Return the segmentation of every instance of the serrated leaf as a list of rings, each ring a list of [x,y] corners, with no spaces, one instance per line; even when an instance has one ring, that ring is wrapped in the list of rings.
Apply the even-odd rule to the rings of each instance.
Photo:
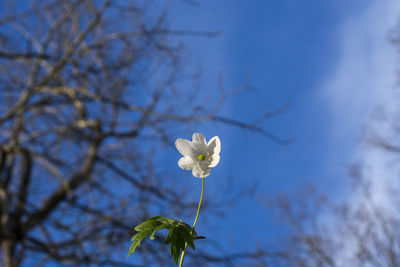
[[[177,221],[172,219],[160,216],[157,216],[149,218],[135,227],[135,229],[138,233],[135,234],[131,239],[132,243],[129,250],[128,254],[128,258],[140,245],[141,241],[145,238],[150,235],[150,239],[153,240],[156,232],[161,229],[170,228],[175,224],[177,224]]]
[[[129,257],[135,251],[137,247],[141,247],[140,246],[141,241],[151,233],[151,230],[147,229],[146,230],[138,233],[134,235],[131,239],[132,243],[133,242],[130,247],[127,257]]]
[[[171,256],[174,256],[176,254],[177,248],[174,244],[171,244],[170,248],[170,252]]]
[[[186,230],[184,226],[179,225],[176,229],[177,234],[176,235],[176,246],[182,250],[186,249],[185,248],[185,236],[182,231]]]
[[[131,240],[132,242],[136,240],[139,241],[140,241],[146,237],[150,234],[151,234],[152,230],[149,228],[147,228],[147,229],[141,232],[139,232],[132,237]]]
[[[186,227],[183,227],[182,229],[182,233],[184,236],[185,241],[193,250],[195,249],[192,235],[191,236],[190,231],[188,231]]]
[[[173,257],[175,265],[179,264],[178,263],[181,252],[181,250],[173,244],[171,244],[171,249],[170,247],[171,254]]]
[[[176,227],[175,226],[171,226],[165,242],[165,244],[173,243],[175,239],[175,231]]]
[[[140,243],[140,241],[139,243],[136,239],[131,245],[129,249],[127,257],[128,257],[132,254],[133,254],[136,249]]]
[[[150,233],[148,232],[141,232],[134,235],[131,240],[133,242],[130,248],[128,253],[128,257],[134,252],[137,247],[140,247],[140,244],[143,239]]]
[[[155,216],[158,217],[157,220],[158,221],[164,224],[166,224],[172,226],[173,224],[177,224],[177,221],[173,219],[165,217],[159,216]]]
[[[175,265],[177,265],[180,257],[180,253],[178,253],[173,256]]]
[[[154,228],[160,225],[160,222],[157,220],[159,216],[155,216],[148,219],[135,227],[134,229],[139,232],[149,228],[155,229]]]
[[[133,236],[131,240],[133,242],[130,247],[128,254],[129,257],[140,245],[142,240],[148,236],[153,240],[156,232],[162,229],[170,229],[164,244],[170,244],[170,253],[173,258],[175,265],[177,265],[180,257],[180,255],[185,248],[186,244],[195,250],[194,241],[196,239],[202,239],[206,237],[198,236],[196,232],[190,225],[185,223],[180,220],[179,222],[173,219],[168,218],[160,216],[156,216],[150,218],[136,226],[135,229],[138,233]]]

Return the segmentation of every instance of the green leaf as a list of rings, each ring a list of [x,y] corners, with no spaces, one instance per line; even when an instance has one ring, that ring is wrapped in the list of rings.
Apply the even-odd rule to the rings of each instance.
[[[173,223],[177,221],[164,217],[159,216],[155,216],[148,219],[136,226],[135,229],[138,233],[135,234],[131,239],[132,243],[129,250],[127,257],[129,257],[135,251],[137,247],[140,247],[140,244],[143,239],[150,235],[150,239],[154,239],[154,236],[157,231],[161,229],[170,228]]]
[[[165,243],[170,245],[170,252],[172,257],[173,257],[175,265],[178,263],[180,256],[185,247],[185,241],[181,233],[182,225],[178,224],[171,227],[169,232]]]
[[[159,221],[161,223],[169,225],[177,224],[178,222],[175,220],[170,218],[159,216],[155,216],[157,217],[157,221]]]
[[[175,252],[174,250],[175,254],[174,252],[173,257],[175,265],[177,265],[180,257],[181,252],[180,249],[176,248],[176,247],[171,245],[171,247],[175,247]]]
[[[170,252],[171,256],[175,257],[174,256],[175,254],[176,256],[178,248],[173,244],[171,244],[170,248]]]
[[[165,244],[173,243],[175,238],[175,226],[171,226],[165,242]]]
[[[176,235],[176,244],[179,249],[184,250],[185,246],[185,236],[182,232],[184,228],[185,230],[184,226],[179,225],[176,230],[177,234]]]
[[[138,246],[140,242],[138,242],[135,240],[131,245],[129,249],[127,257],[129,257],[133,252],[134,254],[134,252]]]
[[[129,257],[135,251],[137,247],[141,247],[140,246],[141,241],[151,233],[151,229],[147,229],[134,235],[131,240],[133,242],[131,245],[127,256]]]
[[[169,231],[164,244],[170,244],[170,253],[173,258],[175,265],[177,265],[180,257],[180,255],[185,248],[186,243],[193,249],[195,249],[194,242],[195,239],[203,239],[204,237],[197,235],[196,231],[192,229],[190,225],[183,222],[168,218],[160,216],[155,216],[148,219],[136,226],[135,229],[137,232],[131,239],[132,243],[128,253],[128,258],[140,245],[142,240],[148,236],[153,240],[156,232],[162,229],[169,229]]]
[[[154,236],[157,231],[163,229],[171,227],[168,225],[163,224],[161,225],[160,225],[153,230],[150,236],[150,239],[153,240],[154,240]]]
[[[195,249],[192,235],[191,235],[189,230],[185,227],[183,227],[181,232],[182,232],[183,235],[185,240],[188,244],[193,250]]]
[[[154,216],[156,217],[152,217],[143,222],[134,228],[137,232],[142,231],[149,228],[153,229],[161,224],[160,223],[157,219],[161,216]]]

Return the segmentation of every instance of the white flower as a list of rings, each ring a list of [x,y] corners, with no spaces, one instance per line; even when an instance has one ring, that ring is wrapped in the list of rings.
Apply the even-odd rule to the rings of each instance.
[[[219,162],[220,158],[219,154],[221,149],[221,144],[218,136],[214,137],[207,143],[205,138],[203,134],[199,133],[194,133],[192,137],[192,142],[188,140],[184,139],[178,138],[175,143],[177,149],[183,156],[178,162],[179,167],[185,170],[192,170],[193,176],[200,178],[205,178],[210,174],[211,168],[216,166]]]

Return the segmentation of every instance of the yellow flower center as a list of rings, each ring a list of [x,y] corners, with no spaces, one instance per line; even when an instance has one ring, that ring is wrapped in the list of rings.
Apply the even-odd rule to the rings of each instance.
[[[198,156],[198,158],[201,162],[202,161],[206,160],[206,155],[202,153],[201,152]]]

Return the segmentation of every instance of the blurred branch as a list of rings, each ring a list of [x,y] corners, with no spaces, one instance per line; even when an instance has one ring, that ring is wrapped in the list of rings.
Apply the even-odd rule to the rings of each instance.
[[[197,124],[215,122],[258,133],[280,144],[287,144],[292,141],[280,138],[259,126],[271,116],[281,113],[284,109],[266,113],[250,123],[219,115],[221,105],[239,90],[246,90],[245,85],[225,93],[222,87],[212,103],[190,85],[199,77],[189,71],[180,37],[216,37],[220,32],[169,29],[168,22],[169,3],[156,7],[152,1],[92,0],[49,0],[33,3],[24,0],[26,11],[15,12],[12,0],[7,0],[4,4],[6,17],[0,18],[0,26],[4,29],[0,34],[0,99],[1,103],[0,126],[0,238],[2,265],[11,267],[33,264],[46,266],[50,264],[77,265],[137,266],[124,262],[127,241],[134,231],[132,226],[140,219],[150,216],[155,211],[168,211],[179,216],[186,216],[196,204],[188,198],[190,191],[186,185],[172,179],[173,173],[165,170],[155,163],[175,134],[189,123]],[[223,215],[220,208],[252,193],[253,187],[227,188],[227,194],[206,201],[204,208],[210,210],[210,217]],[[258,251],[242,253],[208,254],[205,249],[199,258],[191,260],[201,266],[207,262],[233,262],[240,259],[258,260],[266,255]],[[164,266],[169,253],[160,249],[162,242],[160,237],[156,242],[144,245],[139,257],[144,266],[155,265]]]
[[[294,138],[286,139],[282,139],[267,131],[263,128],[255,125],[251,123],[246,123],[227,118],[222,117],[218,116],[214,116],[210,118],[212,119],[211,120],[228,124],[244,129],[247,129],[258,133],[266,137],[279,144],[286,145],[291,144],[294,140]]]

